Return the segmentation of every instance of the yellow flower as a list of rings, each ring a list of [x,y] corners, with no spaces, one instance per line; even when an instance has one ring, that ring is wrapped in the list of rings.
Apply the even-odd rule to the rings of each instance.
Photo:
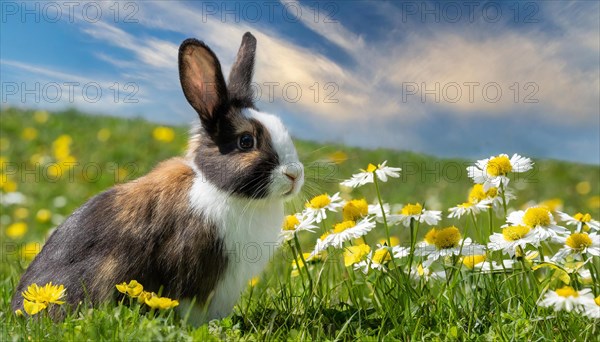
[[[573,216],[573,218],[580,222],[585,223],[590,222],[592,219],[591,215],[589,213],[583,214],[579,212]]]
[[[50,210],[46,209],[42,209],[38,211],[36,215],[36,220],[37,218],[38,222],[43,223],[49,222],[52,216],[52,214]]]
[[[298,256],[296,260],[297,261],[292,261],[292,268],[291,277],[295,277],[299,275],[299,269],[305,268],[305,264],[302,259],[303,259],[308,263],[310,263],[306,260],[310,257],[311,253],[303,253],[302,258]],[[314,258],[310,261],[315,261],[319,259],[320,258]]]
[[[142,291],[137,297],[139,303],[145,303],[146,299],[150,299],[152,295],[152,293],[147,291]]]
[[[329,156],[329,160],[334,163],[336,164],[340,164],[344,162],[348,159],[348,157],[346,153],[342,151],[338,151],[331,153]]]
[[[257,285],[260,279],[260,277],[258,276],[256,276],[251,279],[250,278],[249,285],[249,286],[254,287]]]
[[[15,222],[6,228],[6,234],[9,238],[16,239],[22,238],[26,233],[28,229],[27,224],[23,222]]]
[[[367,215],[368,213],[368,202],[364,199],[359,199],[357,200],[353,200],[349,201],[344,205],[342,213],[343,213],[343,219],[346,221],[355,221]]]
[[[2,189],[7,193],[11,192],[15,192],[17,189],[17,183],[9,179],[6,175],[0,174],[0,189]]]
[[[372,262],[375,263],[379,264],[383,264],[391,260],[391,255],[387,247],[383,247],[375,251],[375,252],[372,258]]]
[[[589,207],[593,209],[597,209],[600,208],[600,196],[596,195],[597,196],[592,196],[592,197],[588,199],[587,203]]]
[[[592,240],[587,233],[574,233],[567,237],[565,244],[571,248],[575,250],[581,251],[588,247],[592,246],[593,241]]]
[[[487,165],[486,170],[487,173],[492,176],[496,176],[505,175],[512,171],[512,166],[509,158],[505,155],[500,155],[490,159]]]
[[[325,207],[331,203],[331,201],[330,197],[326,194],[322,194],[315,197],[308,202],[306,203],[306,207],[309,207],[315,209],[321,209]]]
[[[132,297],[138,297],[143,291],[143,286],[135,280],[131,280],[128,285],[126,282],[124,282],[116,285],[117,290],[122,293],[126,294]]]
[[[508,241],[515,241],[524,238],[530,231],[532,229],[526,226],[509,226],[502,229],[502,234],[505,240]]]
[[[344,263],[346,267],[350,266],[361,261],[366,255],[368,255],[371,249],[369,245],[363,244],[359,244],[361,245],[351,246],[346,249],[344,253]]]
[[[531,207],[526,210],[523,219],[523,223],[530,227],[543,226],[548,226],[551,222],[550,213],[548,209],[544,207]]]
[[[565,286],[561,288],[556,290],[555,289],[556,294],[563,297],[578,297],[579,295],[578,291],[574,290],[575,289],[569,286]]]
[[[436,230],[435,232],[434,245],[439,249],[444,249],[456,247],[458,246],[461,239],[461,235],[459,229],[453,226],[442,229]]]
[[[411,204],[409,203],[402,208],[401,213],[403,215],[408,216],[415,215],[419,215],[422,213],[422,209],[423,209],[420,203]]]
[[[488,198],[493,198],[497,196],[498,194],[498,189],[495,187],[490,187],[487,192],[483,190],[483,184],[475,184],[471,189],[469,192],[468,199],[470,203],[478,203]]]
[[[377,170],[377,166],[373,165],[374,164],[369,163],[367,169],[362,171],[371,172],[371,173]]]
[[[42,124],[46,122],[47,122],[48,118],[49,118],[49,114],[48,112],[43,110],[39,110],[34,113],[34,120],[38,123]]]
[[[576,190],[578,194],[583,195],[587,195],[591,190],[591,186],[589,181],[582,181],[576,184]]]
[[[39,303],[43,303],[47,305],[52,304],[56,304],[61,305],[65,302],[61,300],[65,295],[65,290],[64,285],[53,285],[51,282],[42,287],[34,283],[29,286],[26,291],[22,292],[23,298],[31,302]]]
[[[435,244],[437,231],[436,228],[433,228],[427,232],[424,238],[424,239],[428,244],[433,245]]]
[[[400,244],[400,240],[399,238],[395,236],[391,236],[390,239],[391,246],[389,247],[393,247],[396,246]],[[381,245],[388,244],[388,242],[386,238],[381,238],[383,239],[379,239],[378,241]]]
[[[169,127],[159,126],[160,127],[156,127],[153,131],[153,138],[158,141],[165,142],[172,142],[174,139],[175,135],[174,131],[170,128]]]
[[[29,215],[29,211],[28,209],[23,207],[19,207],[14,210],[14,215],[16,219],[21,220],[22,220],[28,217]]]
[[[24,308],[28,315],[34,315],[43,310],[47,307],[47,304],[43,303],[30,301],[28,300],[24,300],[23,303]]]
[[[154,309],[160,309],[160,310],[173,308],[179,305],[179,302],[166,297],[160,297],[154,293],[151,293],[150,298],[146,297],[145,300],[146,305],[147,305]]]
[[[21,134],[21,136],[24,140],[28,140],[30,141],[35,139],[38,135],[38,133],[36,129],[32,127],[28,127],[24,128]]]
[[[106,128],[101,128],[97,133],[97,140],[101,142],[105,142],[110,138],[111,134],[110,130]]]
[[[346,230],[355,226],[356,226],[356,222],[355,221],[347,220],[349,221],[344,221],[340,223],[334,225],[334,233],[340,233]]]
[[[58,137],[53,143],[53,154],[57,161],[70,161],[69,158],[71,154],[70,147],[72,143],[72,139],[68,134],[63,134]]]
[[[470,256],[465,256],[462,261],[463,263],[467,268],[473,270],[474,266],[479,264],[485,261],[487,256],[483,255],[468,255]]]
[[[300,223],[299,219],[295,216],[297,215],[289,215],[285,217],[283,225],[283,230],[289,231],[293,231]]]

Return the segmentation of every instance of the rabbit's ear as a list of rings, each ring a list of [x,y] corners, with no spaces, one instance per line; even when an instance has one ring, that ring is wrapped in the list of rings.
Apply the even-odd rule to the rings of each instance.
[[[253,93],[251,84],[253,75],[256,45],[256,39],[250,32],[246,32],[243,37],[241,45],[238,52],[236,60],[230,72],[228,85],[230,97],[233,103],[242,107],[254,107],[253,100]]]
[[[199,114],[203,127],[207,130],[209,134],[213,134],[216,130],[219,117],[225,115],[228,109],[228,98],[227,89],[219,61],[213,52],[201,41],[194,39],[187,39],[181,45],[179,49],[179,74],[180,80],[185,97],[191,105]]]

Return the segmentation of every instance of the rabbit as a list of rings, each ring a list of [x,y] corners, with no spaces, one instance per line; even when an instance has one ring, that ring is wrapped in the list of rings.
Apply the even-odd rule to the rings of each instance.
[[[284,215],[284,203],[299,192],[304,182],[304,170],[288,132],[278,117],[258,111],[253,100],[252,82],[256,45],[256,38],[248,31],[244,36],[226,85],[219,61],[211,49],[201,41],[191,38],[181,43],[178,56],[179,76],[184,95],[199,116],[201,124],[192,129],[187,152],[181,157],[176,157],[162,162],[146,175],[134,181],[118,185],[93,197],[71,215],[49,237],[43,248],[23,274],[11,302],[12,310],[24,309],[22,293],[32,283],[43,285],[50,282],[65,285],[67,305],[51,307],[50,314],[55,317],[64,316],[67,309],[88,301],[93,305],[118,298],[114,285],[136,279],[146,290],[157,292],[162,289],[162,296],[196,303],[208,320],[228,316],[250,279],[263,271],[275,249]]]

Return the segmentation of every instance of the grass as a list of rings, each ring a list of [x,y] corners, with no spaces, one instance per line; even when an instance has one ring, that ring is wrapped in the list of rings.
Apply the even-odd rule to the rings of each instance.
[[[42,313],[31,319],[18,318],[10,311],[10,300],[19,277],[43,242],[49,230],[92,196],[116,183],[132,180],[144,174],[160,161],[184,153],[187,137],[187,126],[155,131],[157,125],[139,119],[127,120],[110,117],[84,115],[73,110],[51,114],[8,108],[1,111],[0,141],[1,189],[3,193],[17,191],[25,195],[25,204],[0,206],[2,261],[0,265],[0,340],[215,340],[262,339],[321,340],[391,339],[410,340],[541,340],[594,340],[599,333],[598,323],[577,313],[540,308],[536,303],[545,290],[562,286],[555,272],[546,268],[531,270],[532,263],[523,262],[512,271],[489,274],[468,271],[456,257],[439,265],[448,278],[444,281],[409,280],[407,258],[389,263],[387,273],[372,271],[366,275],[343,266],[341,251],[330,249],[326,261],[301,268],[299,276],[291,276],[296,246],[284,244],[257,284],[249,287],[230,316],[198,327],[187,324],[185,314],[173,311],[151,311],[136,303],[130,306],[107,303],[97,308],[82,307],[60,322],[53,322]],[[370,164],[388,160],[388,165],[402,167],[402,177],[381,184],[381,197],[388,203],[425,203],[428,209],[444,210],[464,201],[472,184],[464,169],[473,161],[439,158],[403,151],[362,149],[296,140],[299,155],[306,168],[306,185],[299,199],[289,204],[286,210],[291,213],[302,209],[304,201],[318,194],[340,192],[339,183]],[[517,197],[509,206],[517,209],[547,200],[560,205],[566,213],[589,212],[595,219],[599,217],[599,166],[536,159],[534,169],[510,181]],[[474,239],[480,231],[499,231],[504,219],[480,214],[475,225],[471,219],[443,219],[439,226],[455,225]],[[370,203],[378,197],[374,186],[365,186],[351,192],[352,198],[366,198]],[[319,234],[301,233],[299,245],[304,252],[310,251]],[[393,225],[390,232],[406,245],[412,240],[408,229]],[[385,236],[385,230],[381,224],[364,238],[374,247],[377,240]],[[573,286],[591,287],[597,297],[600,288],[597,283],[590,285],[571,276]],[[79,163],[59,176],[53,166],[57,163]],[[589,264],[592,274],[598,275],[599,259]],[[334,216],[320,226],[327,230],[340,216]],[[420,241],[429,228],[415,227]],[[556,245],[545,245],[543,253],[547,255],[556,250]],[[25,223],[25,229],[14,229],[15,222]],[[496,251],[489,256],[498,261],[502,256]]]

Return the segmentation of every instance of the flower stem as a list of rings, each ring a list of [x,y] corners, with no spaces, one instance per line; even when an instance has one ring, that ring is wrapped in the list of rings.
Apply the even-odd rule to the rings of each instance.
[[[294,234],[294,240],[296,248],[301,259],[304,265],[304,267],[306,271],[307,277],[309,281],[309,289],[312,294],[313,284],[312,277],[311,277],[309,269],[305,259],[304,258],[300,244],[296,234]]]
[[[375,186],[379,204],[382,211],[382,215],[384,223],[386,234],[386,235],[388,246],[391,246],[391,242],[387,220],[387,219],[383,203],[381,196],[376,174],[373,174],[373,178]]]

